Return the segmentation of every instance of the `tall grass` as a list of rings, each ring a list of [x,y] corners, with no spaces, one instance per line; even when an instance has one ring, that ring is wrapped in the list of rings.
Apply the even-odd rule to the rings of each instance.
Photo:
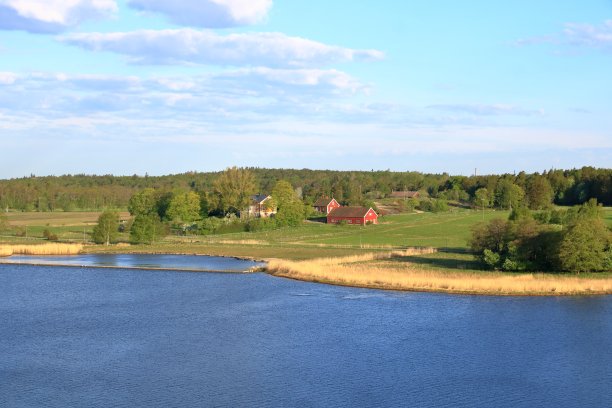
[[[81,252],[83,245],[81,244],[51,243],[45,243],[47,244],[33,245],[0,245],[0,256],[7,256],[20,254],[21,255],[75,255]]]
[[[474,294],[517,295],[567,295],[612,293],[612,278],[597,279],[590,279],[571,276],[558,276],[539,274],[518,274],[457,272],[453,273],[431,270],[424,270],[417,265],[409,262],[397,263],[381,262],[376,260],[409,255],[405,251],[385,254],[368,254],[338,258],[324,258],[302,261],[270,260],[267,271],[275,275],[301,280],[350,286],[400,290],[427,291]]]

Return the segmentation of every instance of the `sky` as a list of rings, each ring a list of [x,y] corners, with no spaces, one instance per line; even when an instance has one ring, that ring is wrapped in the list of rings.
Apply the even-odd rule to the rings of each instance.
[[[0,0],[0,178],[70,174],[162,175],[193,171],[218,171],[230,166],[248,167],[415,171],[457,174],[487,174],[590,166],[612,168],[612,0],[516,0],[512,2],[437,0],[425,1],[267,0]]]

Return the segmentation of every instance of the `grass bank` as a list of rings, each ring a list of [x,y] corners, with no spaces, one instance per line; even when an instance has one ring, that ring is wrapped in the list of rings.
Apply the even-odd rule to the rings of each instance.
[[[438,292],[461,294],[500,295],[510,295],[517,296],[536,295],[545,296],[612,294],[612,278],[605,276],[601,278],[587,278],[572,276],[530,273],[514,274],[479,271],[467,271],[432,269],[427,268],[418,263],[405,260],[413,255],[432,253],[436,249],[430,248],[382,253],[374,253],[336,258],[323,258],[301,261],[269,260],[268,271],[271,275],[299,280],[346,286],[394,290]]]
[[[18,245],[6,244],[0,245],[0,256],[23,255],[75,255],[80,253],[83,249],[83,245],[79,244],[53,243],[45,243],[47,244],[31,245]]]

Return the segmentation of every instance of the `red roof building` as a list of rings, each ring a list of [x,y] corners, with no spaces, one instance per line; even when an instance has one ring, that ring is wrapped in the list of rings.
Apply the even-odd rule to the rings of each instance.
[[[327,223],[332,224],[336,224],[342,221],[346,221],[347,224],[354,225],[378,224],[378,215],[372,208],[362,207],[341,207],[333,210],[327,215]]]
[[[337,208],[340,208],[342,206],[333,198],[319,198],[313,205],[316,211],[320,212],[326,215],[328,214],[333,210]]]

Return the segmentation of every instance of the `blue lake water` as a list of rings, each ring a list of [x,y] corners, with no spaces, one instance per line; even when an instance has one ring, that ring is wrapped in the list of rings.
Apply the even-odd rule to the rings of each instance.
[[[612,407],[612,297],[549,298],[456,296],[440,294],[390,292],[328,286],[281,279],[262,274],[219,274],[119,269],[71,268],[22,265],[0,265],[0,407],[135,407],[211,406],[216,407],[358,407]]]
[[[228,257],[185,255],[132,254],[85,254],[81,255],[57,256],[38,256],[16,255],[0,259],[0,263],[15,263],[45,265],[59,265],[105,267],[117,267],[151,269],[167,269],[193,271],[210,271],[243,272],[252,267],[263,265],[264,263]]]

